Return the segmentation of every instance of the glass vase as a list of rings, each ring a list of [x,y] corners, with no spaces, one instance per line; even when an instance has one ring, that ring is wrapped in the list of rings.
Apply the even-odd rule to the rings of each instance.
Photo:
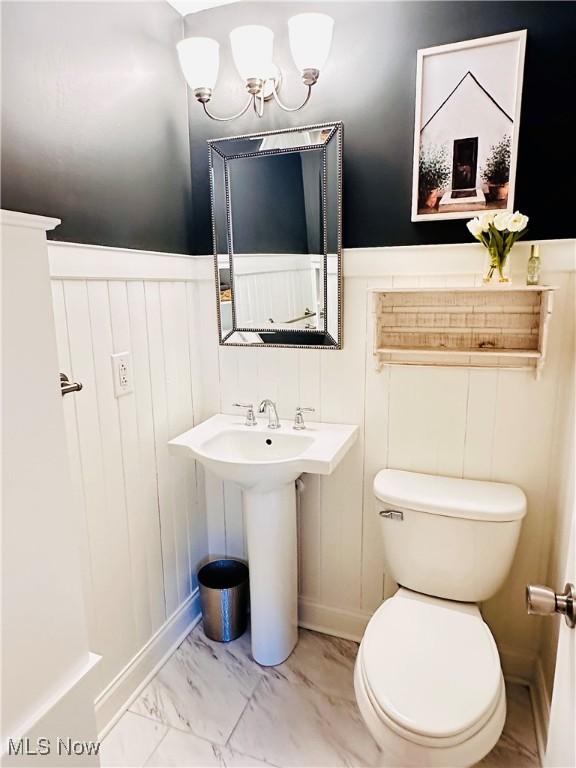
[[[510,261],[509,254],[502,258],[497,252],[493,252],[489,250],[487,253],[487,261],[483,279],[484,284],[500,284],[505,285],[511,283],[510,270]]]

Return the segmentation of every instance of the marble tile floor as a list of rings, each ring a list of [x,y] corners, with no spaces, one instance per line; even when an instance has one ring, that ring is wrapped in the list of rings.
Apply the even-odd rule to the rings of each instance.
[[[278,768],[330,768],[386,765],[383,756],[367,731],[356,707],[353,685],[353,669],[357,648],[356,643],[304,630],[300,630],[300,641],[292,656],[279,667],[262,668],[251,659],[249,632],[233,643],[221,644],[208,640],[197,626],[124,714],[101,744],[101,763],[103,767],[139,768],[145,766],[188,768],[271,766]],[[483,768],[531,768],[539,765],[531,706],[528,689],[520,685],[507,685],[508,717],[502,737],[492,752],[477,765]]]

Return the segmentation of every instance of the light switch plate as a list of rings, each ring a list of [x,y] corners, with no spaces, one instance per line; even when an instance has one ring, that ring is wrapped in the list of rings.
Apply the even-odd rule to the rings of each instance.
[[[131,355],[129,351],[118,353],[111,355],[113,375],[114,391],[117,398],[133,392],[132,367]]]

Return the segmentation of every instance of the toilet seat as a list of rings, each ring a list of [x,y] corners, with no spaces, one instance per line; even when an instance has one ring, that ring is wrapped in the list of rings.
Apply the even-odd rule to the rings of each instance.
[[[388,728],[409,742],[428,747],[451,747],[467,741],[482,729],[502,704],[504,697],[503,680],[497,648],[489,629],[482,619],[477,606],[427,596],[401,588],[394,597],[386,601],[376,612],[369,623],[362,641],[357,661],[357,674],[372,710],[384,728]]]

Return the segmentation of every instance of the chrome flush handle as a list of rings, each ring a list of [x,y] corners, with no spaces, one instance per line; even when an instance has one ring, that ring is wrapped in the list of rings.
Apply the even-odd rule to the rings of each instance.
[[[247,409],[246,414],[244,425],[248,427],[252,427],[257,425],[257,421],[255,415],[254,408],[253,404],[249,404],[233,403],[233,407],[245,408]]]
[[[555,593],[554,590],[546,586],[536,585],[528,585],[526,588],[526,605],[528,614],[541,615],[551,615],[556,613],[564,615],[567,625],[571,628],[576,627],[576,587],[570,583],[566,583],[563,593]]]
[[[403,521],[403,512],[396,510],[389,509],[385,510],[379,511],[379,515],[384,518],[399,521]]]

